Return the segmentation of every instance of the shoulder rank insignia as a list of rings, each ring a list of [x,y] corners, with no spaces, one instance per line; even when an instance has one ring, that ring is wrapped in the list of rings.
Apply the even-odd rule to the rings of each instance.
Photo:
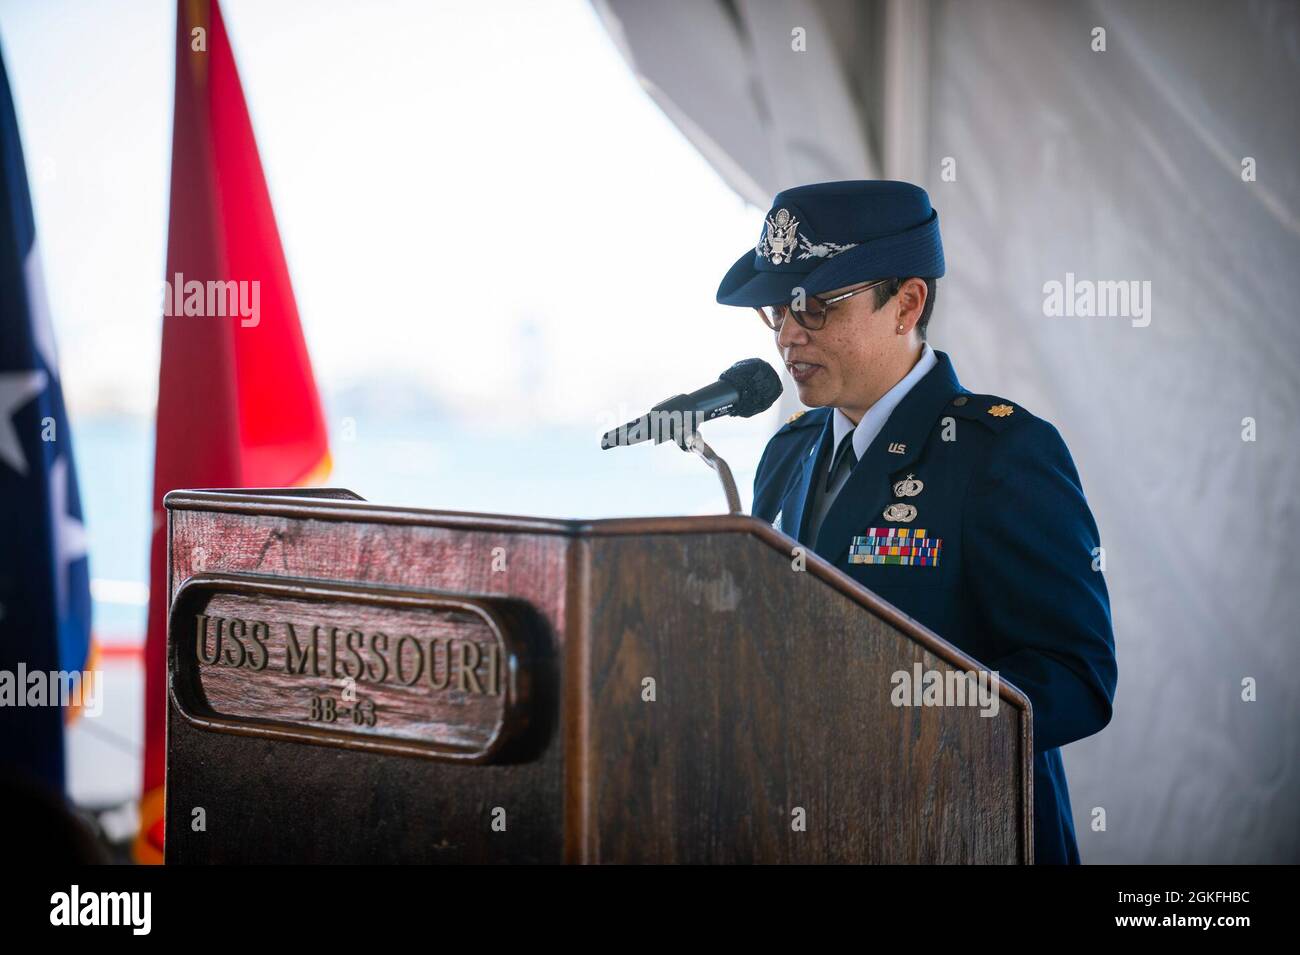
[[[1014,410],[1013,406],[1006,404],[999,404],[989,408],[987,413],[998,418],[1010,416]]]
[[[804,415],[806,412],[805,410],[801,410],[796,412],[786,419],[786,424],[790,424],[794,422]]]

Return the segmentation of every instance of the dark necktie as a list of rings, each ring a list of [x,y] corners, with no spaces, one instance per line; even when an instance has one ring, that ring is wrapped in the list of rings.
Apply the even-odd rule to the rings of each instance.
[[[850,472],[857,462],[856,454],[853,445],[853,439],[854,431],[849,431],[841,440],[835,452],[831,466],[828,473],[825,488],[828,493],[834,485],[841,470],[846,465]]]

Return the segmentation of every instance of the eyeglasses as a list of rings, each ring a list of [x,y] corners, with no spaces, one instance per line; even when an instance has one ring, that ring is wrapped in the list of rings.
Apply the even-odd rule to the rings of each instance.
[[[767,327],[779,332],[786,318],[791,316],[801,326],[807,330],[816,331],[824,327],[831,307],[840,302],[893,280],[889,279],[881,279],[829,298],[821,298],[811,295],[807,295],[805,307],[799,310],[789,305],[774,305],[755,308]]]

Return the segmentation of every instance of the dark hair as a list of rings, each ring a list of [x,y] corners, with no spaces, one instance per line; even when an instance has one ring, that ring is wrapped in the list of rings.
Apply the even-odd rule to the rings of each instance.
[[[937,280],[933,278],[923,278],[928,293],[922,314],[916,326],[923,341],[927,336],[927,330],[934,306],[937,288]],[[884,284],[877,286],[872,290],[875,300],[875,309],[883,307],[900,289],[906,278],[894,278]]]

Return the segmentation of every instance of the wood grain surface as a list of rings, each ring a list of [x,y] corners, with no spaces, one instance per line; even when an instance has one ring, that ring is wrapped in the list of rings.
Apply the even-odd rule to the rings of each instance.
[[[1022,862],[1032,861],[1031,713],[1024,695],[1004,682],[992,718],[973,707],[899,707],[890,701],[891,675],[918,663],[930,671],[975,670],[978,664],[814,555],[794,570],[790,539],[753,518],[737,516],[574,522],[390,508],[347,499],[319,500],[248,493],[175,492],[169,496],[171,592],[196,575],[257,574],[298,586],[305,580],[506,602],[528,614],[530,700],[527,730],[503,758],[480,765],[214,729],[186,713],[173,679],[168,728],[167,861],[172,862],[372,861],[649,862]],[[288,702],[263,697],[245,718],[273,715]],[[206,828],[194,828],[197,807],[205,809]]]
[[[794,570],[791,558],[731,533],[609,537],[597,542],[592,584],[593,633],[590,668],[591,773],[598,858],[634,862],[1017,862],[1023,849],[1021,710],[1003,705],[992,718],[971,707],[898,707],[891,702],[892,674],[921,662],[924,669],[948,671],[950,665],[805,571]],[[648,676],[655,679],[656,701],[645,702],[641,687]],[[803,810],[804,829],[794,827],[796,811]]]

